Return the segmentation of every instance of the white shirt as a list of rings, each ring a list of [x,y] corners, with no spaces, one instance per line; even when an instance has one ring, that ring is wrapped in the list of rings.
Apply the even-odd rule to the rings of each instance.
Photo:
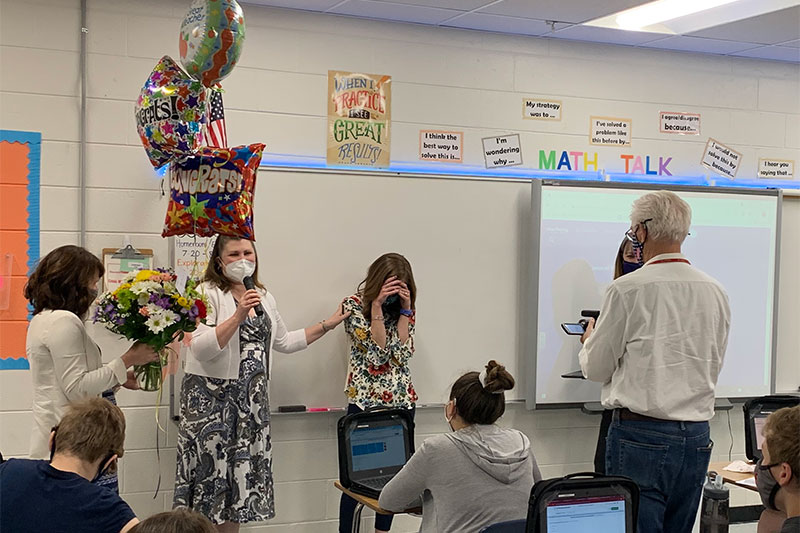
[[[206,282],[197,289],[208,297],[207,324],[200,324],[192,336],[189,349],[185,353],[184,370],[188,373],[221,379],[238,379],[241,359],[238,328],[225,346],[219,346],[215,329],[216,325],[223,322],[235,313],[236,304],[232,293],[223,291],[214,285]],[[303,329],[291,331],[287,329],[278,311],[275,299],[269,292],[258,289],[261,295],[263,307],[271,325],[271,342],[267,349],[267,357],[271,368],[272,360],[270,354],[272,347],[283,353],[291,353],[307,348],[305,333]]]
[[[598,322],[579,354],[580,367],[587,379],[604,383],[601,396],[602,405],[607,408],[626,408],[637,413],[657,418],[681,421],[708,421],[714,415],[714,390],[724,359],[730,325],[730,311],[727,294],[719,282],[685,262],[657,263],[662,260],[686,259],[681,253],[657,255],[638,270],[617,279],[608,288],[601,308]]]
[[[84,324],[78,316],[66,310],[44,310],[33,317],[29,325],[26,341],[26,353],[30,364],[33,387],[33,412],[34,426],[31,439],[30,459],[49,459],[49,437],[51,428],[59,423],[69,402],[86,397],[97,396],[127,380],[126,366],[120,357],[103,366],[100,349],[87,333]]]

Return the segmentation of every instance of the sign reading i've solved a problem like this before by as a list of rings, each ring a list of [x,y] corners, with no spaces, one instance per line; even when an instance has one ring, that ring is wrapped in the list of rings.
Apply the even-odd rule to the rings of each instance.
[[[503,136],[482,138],[485,161],[486,169],[520,165],[523,163],[520,145],[520,138],[519,134],[512,134]]]
[[[608,146],[631,146],[631,141],[632,119],[592,116],[590,119],[590,132],[589,141],[591,145]]]

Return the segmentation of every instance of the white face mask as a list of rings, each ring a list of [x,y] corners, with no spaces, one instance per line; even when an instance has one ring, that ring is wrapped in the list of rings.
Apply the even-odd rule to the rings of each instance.
[[[223,269],[226,277],[230,280],[237,283],[241,283],[245,277],[252,276],[255,270],[255,262],[245,259],[241,259],[224,265]]]

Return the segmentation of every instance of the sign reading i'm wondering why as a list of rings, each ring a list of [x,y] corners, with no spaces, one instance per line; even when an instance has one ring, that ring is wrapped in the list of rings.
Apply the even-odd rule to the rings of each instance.
[[[328,71],[328,121],[327,164],[339,166],[366,166],[385,169],[390,164],[391,76],[335,71]]]

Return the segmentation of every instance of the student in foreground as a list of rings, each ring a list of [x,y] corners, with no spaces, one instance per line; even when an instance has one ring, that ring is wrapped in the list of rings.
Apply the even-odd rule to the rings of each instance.
[[[452,387],[449,401],[445,407],[445,418],[453,432],[432,437],[424,442],[401,471],[388,483],[381,493],[379,503],[383,509],[399,512],[418,504],[421,496],[423,511],[421,533],[441,533],[479,530],[496,522],[525,518],[531,489],[541,476],[527,437],[517,430],[502,428],[495,424],[505,411],[505,391],[514,388],[514,377],[493,359],[481,373],[470,372],[460,377]]]
[[[95,397],[71,404],[59,424],[50,435],[51,460],[9,459],[0,466],[0,530],[18,533],[36,532],[65,533],[126,533],[139,522],[131,508],[113,491],[94,483],[123,453],[125,421],[120,408],[101,398]]]
[[[171,511],[159,513],[151,516],[138,524],[129,533],[216,533],[217,530],[210,520],[201,514],[186,508],[178,508]]]
[[[763,430],[764,440],[762,447],[763,458],[757,465],[755,472],[757,488],[765,508],[758,526],[758,532],[800,533],[800,406],[778,409],[768,417]],[[776,522],[774,516],[780,517]],[[772,524],[778,525],[779,529]]]

